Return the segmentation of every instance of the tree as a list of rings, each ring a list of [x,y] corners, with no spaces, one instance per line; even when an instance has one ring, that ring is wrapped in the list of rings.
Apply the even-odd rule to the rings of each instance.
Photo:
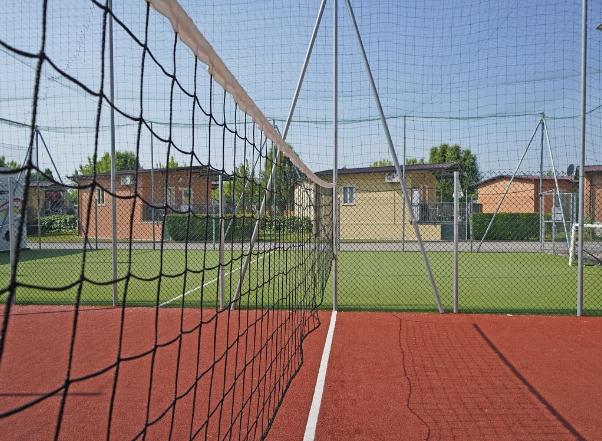
[[[369,166],[372,167],[379,167],[394,166],[393,161],[392,161],[388,159],[381,159],[371,163]],[[425,162],[423,158],[406,158],[405,165],[409,165],[422,164]]]
[[[52,170],[50,168],[46,168],[40,174],[36,169],[32,169],[30,176],[30,182],[34,182],[38,180],[41,181],[54,178]],[[0,156],[0,168],[17,169],[21,167],[16,161],[12,160],[7,160],[5,156]]]
[[[260,192],[259,184],[253,170],[249,166],[247,161],[235,168],[232,179],[223,182],[224,202],[232,204],[237,207],[237,212],[249,212],[254,210],[257,204]],[[219,188],[213,189],[213,199],[219,201]]]
[[[137,170],[140,166],[138,159],[134,152],[126,151],[115,151],[115,162],[117,171],[130,170]],[[99,160],[97,157],[96,166],[96,173],[103,173],[110,172],[111,168],[111,156],[107,151]],[[87,158],[87,163],[79,166],[78,170],[75,171],[74,175],[81,175],[86,176],[94,174],[94,160],[91,156]]]
[[[165,165],[161,163],[160,162],[156,164],[156,168],[160,169],[169,168],[167,169],[172,169],[176,168],[183,167],[175,158],[174,156],[170,156],[168,161],[167,163],[167,167],[165,167]]]
[[[293,209],[294,205],[294,183],[298,181],[298,177],[297,172],[290,159],[282,155],[278,155],[278,160],[276,164],[277,168],[274,177],[274,190],[276,214],[282,214],[289,210]],[[260,199],[263,197],[263,190],[267,187],[268,181],[272,171],[272,167],[275,161],[274,150],[270,150],[266,156],[265,165],[261,178],[262,188]],[[271,198],[269,208],[274,207],[274,200]]]
[[[375,161],[370,164],[370,167],[379,167],[392,166],[393,164],[393,162],[391,160],[387,159],[380,159],[382,160]]]
[[[38,173],[36,170],[32,170],[30,178],[30,182],[34,182],[37,180],[41,181],[50,179],[54,179],[53,173],[51,169],[47,168],[42,171],[42,173]]]
[[[0,156],[0,168],[16,169],[19,168],[19,164],[16,161],[12,160],[7,160],[5,156]]]
[[[429,163],[435,164],[438,163],[457,162],[460,166],[460,182],[462,191],[465,193],[465,198],[476,194],[477,186],[480,179],[480,173],[478,167],[476,155],[473,154],[470,149],[463,149],[457,144],[450,145],[446,144],[442,144],[437,147],[432,147],[429,156]],[[453,201],[453,177],[443,177],[438,180],[437,189],[440,196],[443,201]]]

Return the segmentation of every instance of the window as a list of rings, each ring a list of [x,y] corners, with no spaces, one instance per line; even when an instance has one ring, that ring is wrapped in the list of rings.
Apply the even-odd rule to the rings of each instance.
[[[122,175],[120,178],[120,184],[123,186],[130,186],[134,184],[134,176],[130,174],[125,174],[127,175]]]
[[[99,206],[101,206],[105,204],[105,194],[104,189],[98,187],[95,189],[96,203]]]
[[[186,206],[190,206],[192,201],[193,195],[193,191],[189,188],[182,188],[181,191],[181,197],[182,205]]]
[[[167,199],[166,203],[169,208],[174,208],[176,204],[175,195],[175,188],[173,187],[168,187],[167,190]]]
[[[351,186],[344,186],[343,189],[343,205],[354,205],[355,203],[355,187]]]
[[[154,208],[149,205],[143,205],[142,217],[142,221],[145,222],[157,221],[158,222],[162,221],[165,213],[165,209]]]

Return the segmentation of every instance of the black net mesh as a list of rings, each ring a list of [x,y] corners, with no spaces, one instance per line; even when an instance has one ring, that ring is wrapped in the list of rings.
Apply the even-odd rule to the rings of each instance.
[[[4,68],[21,94],[32,93],[26,105],[17,104],[2,112],[3,139],[22,149],[22,159],[11,159],[0,172],[4,201],[2,221],[7,243],[21,243],[2,255],[0,360],[1,370],[0,430],[27,430],[31,437],[74,437],[83,426],[87,438],[252,439],[265,437],[287,389],[303,362],[302,344],[306,336],[320,324],[316,309],[322,304],[332,256],[332,190],[312,182],[284,155],[172,31],[168,20],[144,2],[120,12],[109,4],[94,1],[68,9],[63,5],[45,1],[28,13],[39,16],[39,24],[26,39],[22,33],[0,39]],[[71,35],[66,19],[71,18],[84,25],[79,34]]]

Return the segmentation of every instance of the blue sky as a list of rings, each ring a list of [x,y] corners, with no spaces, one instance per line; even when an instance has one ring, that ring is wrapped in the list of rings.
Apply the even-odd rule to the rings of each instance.
[[[399,156],[405,143],[407,157],[427,157],[429,148],[442,142],[457,143],[476,152],[484,174],[512,171],[540,117],[539,112],[545,112],[557,167],[562,171],[577,158],[579,117],[580,1],[553,1],[485,0],[426,1],[356,0],[353,4]],[[283,126],[320,1],[235,1],[182,1],[183,6],[267,116]],[[42,73],[38,124],[62,175],[67,176],[94,151],[96,99],[63,77],[46,63]],[[343,166],[361,166],[389,155],[344,5],[340,1],[340,161]],[[332,12],[329,4],[324,17],[288,140],[314,170],[332,167]],[[90,2],[50,0],[46,52],[57,65],[96,91],[100,85],[101,10]],[[35,64],[1,47],[0,52],[0,117],[29,123]],[[590,1],[588,162],[602,163],[602,128],[600,82],[602,34],[593,29],[602,19],[602,4]],[[140,113],[141,50],[117,24],[115,28],[116,104],[131,115]],[[10,0],[0,13],[0,41],[34,53],[40,47],[41,7]],[[156,130],[166,138],[169,131],[170,81],[155,62],[146,62],[143,95],[144,118],[156,122]],[[166,70],[173,70],[173,35],[165,19],[153,12],[149,21],[149,48]],[[191,146],[191,102],[183,93],[176,93],[172,105],[172,136],[185,151]],[[0,154],[22,161],[28,144],[28,129],[1,124],[0,129]],[[144,38],[145,1],[114,0],[115,13],[137,37]],[[219,166],[221,134],[213,130],[211,155],[207,135],[200,141],[205,121],[197,115],[196,152],[200,159]],[[180,43],[175,54],[178,80],[192,89],[193,67],[191,52]],[[118,115],[117,148],[132,149],[136,146],[136,124]],[[104,111],[99,134],[99,152],[109,151],[108,112]],[[538,170],[539,143],[532,147],[521,170],[526,173]],[[143,166],[150,166],[150,135],[143,130],[139,155]],[[198,73],[198,95],[204,106],[209,106],[207,75]],[[155,139],[153,146],[154,163],[164,162],[167,146]],[[212,105],[221,113],[221,95],[216,90]],[[233,166],[232,152],[226,149],[225,168]],[[49,159],[41,152],[40,167],[49,167]],[[175,154],[180,162],[189,163],[189,155]],[[228,102],[227,119],[234,115]]]

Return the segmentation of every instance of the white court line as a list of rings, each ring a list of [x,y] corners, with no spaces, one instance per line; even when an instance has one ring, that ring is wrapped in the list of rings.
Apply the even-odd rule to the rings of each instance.
[[[337,315],[337,311],[336,310],[332,312],[329,326],[324,346],[316,383],[313,397],[307,422],[303,441],[314,441],[322,398],[328,364],[332,343],[335,327]]]
[[[196,287],[180,295],[166,301],[160,304],[159,303],[159,307],[165,306],[192,293],[213,283],[217,281],[219,277],[213,279],[200,286]],[[251,261],[251,263],[264,259],[267,255],[271,254],[274,250],[272,250]],[[234,272],[240,271],[240,267],[238,267],[233,270],[225,273],[224,272],[224,276],[236,273]]]

